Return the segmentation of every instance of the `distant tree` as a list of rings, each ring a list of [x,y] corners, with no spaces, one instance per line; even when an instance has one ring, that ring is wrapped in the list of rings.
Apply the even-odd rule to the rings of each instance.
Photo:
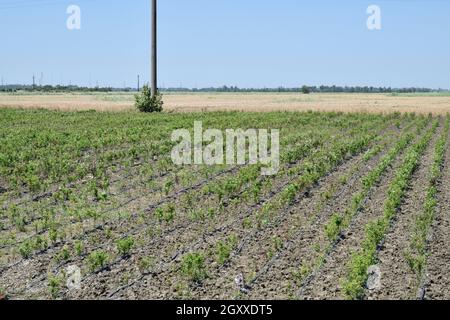
[[[308,86],[304,85],[301,90],[303,94],[310,94],[311,92],[311,90]]]

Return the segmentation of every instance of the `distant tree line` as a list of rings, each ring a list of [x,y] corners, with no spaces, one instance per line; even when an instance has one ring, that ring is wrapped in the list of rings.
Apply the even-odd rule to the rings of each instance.
[[[272,88],[240,88],[236,86],[211,87],[205,88],[171,88],[161,89],[161,91],[170,92],[244,92],[242,93],[249,92],[283,92],[287,93],[291,92],[314,93],[423,93],[447,91],[442,89],[419,88],[415,87],[405,88],[378,87],[368,86],[324,86],[326,85],[318,86],[307,86],[306,85],[293,88],[284,87]]]
[[[32,92],[41,92],[45,93],[58,92],[110,92],[120,90],[108,87],[92,87],[94,88],[87,87],[83,87],[72,85],[66,85],[68,86],[60,85],[55,86],[49,85],[38,86],[28,85],[5,85],[0,87],[0,92],[15,92],[19,91]],[[121,92],[125,89],[120,89]]]
[[[308,86],[305,85],[293,88],[284,87],[272,88],[240,88],[236,86],[209,87],[205,88],[160,88],[160,92],[215,92],[220,93],[224,92],[231,93],[249,93],[253,92],[258,93],[293,93],[297,92],[306,94],[311,93],[420,93],[443,92],[448,92],[448,90],[442,89],[419,88],[415,87],[405,88],[378,87],[368,86],[316,86]],[[62,85],[53,86],[49,85],[40,86],[24,85],[5,85],[0,87],[0,92],[15,92],[20,91],[33,92],[42,92],[46,93],[55,92],[115,92],[120,91],[135,92],[137,88],[89,87],[85,87],[73,85],[62,86]]]

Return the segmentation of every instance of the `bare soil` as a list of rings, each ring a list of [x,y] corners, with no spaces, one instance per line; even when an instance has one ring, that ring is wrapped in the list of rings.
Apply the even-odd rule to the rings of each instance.
[[[444,173],[438,191],[438,207],[436,217],[429,240],[429,255],[426,273],[424,289],[424,298],[428,300],[450,300],[450,241],[450,147],[447,147],[445,162],[443,172]]]
[[[441,130],[438,130],[428,147],[417,170],[414,174],[410,184],[410,188],[407,193],[394,221],[392,229],[387,235],[383,245],[380,249],[378,257],[379,261],[378,265],[381,272],[381,287],[371,291],[367,290],[367,299],[372,300],[407,300],[416,298],[420,281],[408,264],[405,256],[412,236],[412,229],[414,225],[416,217],[423,212],[423,206],[426,195],[426,190],[429,184],[428,179],[434,158],[434,151],[437,140],[441,136],[442,126],[441,122]]]

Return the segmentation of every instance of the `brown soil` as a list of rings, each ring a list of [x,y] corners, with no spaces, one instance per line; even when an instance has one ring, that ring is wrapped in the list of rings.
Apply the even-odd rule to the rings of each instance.
[[[281,212],[279,218],[267,226],[250,235],[245,243],[243,243],[238,254],[234,256],[226,265],[215,272],[204,284],[199,290],[200,296],[230,299],[236,297],[236,287],[234,283],[234,278],[241,273],[248,279],[249,294],[243,297],[253,298],[286,299],[291,298],[295,289],[292,277],[294,266],[299,265],[298,257],[308,257],[308,260],[314,260],[315,253],[312,248],[315,243],[311,237],[317,236],[319,240],[323,235],[321,231],[323,224],[333,213],[343,209],[344,205],[354,190],[360,188],[360,178],[377,161],[377,157],[366,163],[362,159],[362,154],[344,163],[320,181],[316,187],[305,197],[301,198],[293,206],[289,206]],[[323,195],[330,190],[330,186],[335,186],[333,197],[324,203]],[[274,240],[282,242],[282,248],[274,248]],[[306,249],[302,254],[293,256],[294,251],[300,249]],[[339,180],[347,176],[347,182],[343,184]]]
[[[449,300],[450,298],[450,220],[450,147],[447,147],[445,162],[443,172],[443,177],[439,187],[438,200],[438,207],[435,222],[433,226],[431,236],[429,240],[429,255],[424,288],[425,292],[425,299],[430,300]]]
[[[340,240],[329,254],[325,257],[325,262],[320,269],[302,287],[300,291],[300,299],[313,300],[332,299],[336,299],[340,300],[345,298],[342,286],[342,282],[347,272],[347,264],[353,253],[359,249],[364,237],[366,224],[379,217],[383,214],[383,208],[390,182],[394,177],[396,170],[402,163],[402,157],[397,157],[393,165],[383,177],[379,185],[372,192],[369,199],[366,200],[364,207],[358,214],[348,229],[342,235]]]
[[[412,228],[415,222],[415,218],[423,212],[423,207],[426,195],[426,190],[429,184],[428,179],[434,158],[434,151],[436,143],[441,134],[436,132],[420,163],[419,167],[413,176],[410,184],[410,188],[404,198],[403,203],[398,212],[392,228],[387,235],[378,257],[379,261],[378,265],[381,272],[381,288],[375,289],[371,291],[367,291],[367,298],[370,300],[400,300],[415,299],[420,280],[410,268],[405,257],[405,253],[408,248],[412,234]]]
[[[83,269],[82,289],[68,291],[63,284],[60,297],[67,299],[168,299],[183,298],[208,299],[344,299],[341,285],[352,253],[358,250],[364,238],[366,224],[382,215],[388,187],[403,159],[403,154],[398,156],[391,167],[384,174],[379,184],[373,187],[365,201],[363,208],[354,218],[350,226],[325,257],[325,263],[316,269],[317,262],[329,245],[324,229],[331,216],[348,208],[354,195],[362,189],[362,178],[376,166],[403,131],[392,125],[381,133],[387,136],[373,144],[384,144],[381,152],[366,162],[363,153],[347,157],[314,185],[298,193],[293,204],[284,204],[281,209],[275,209],[267,223],[258,227],[246,225],[248,218],[254,224],[263,205],[271,201],[296,177],[288,173],[289,165],[285,165],[283,173],[272,179],[259,178],[265,184],[257,199],[245,198],[241,192],[223,200],[223,208],[219,209],[220,202],[215,194],[202,193],[204,186],[211,182],[220,181],[236,174],[238,168],[205,177],[194,171],[195,178],[185,186],[179,180],[167,195],[162,189],[149,191],[145,183],[139,186],[139,178],[123,179],[126,174],[136,175],[135,171],[117,172],[117,182],[110,187],[116,201],[105,204],[105,209],[118,207],[132,214],[127,219],[121,219],[110,216],[109,222],[98,228],[93,221],[63,221],[67,227],[84,225],[86,233],[68,228],[67,243],[71,243],[80,236],[85,246],[81,256],[72,255],[67,261],[55,261],[65,242],[61,241],[47,251],[38,253],[27,259],[22,259],[19,254],[5,247],[0,249],[2,259],[10,264],[0,265],[0,289],[4,289],[9,298],[32,299],[49,299],[48,274],[61,274],[69,266],[77,265]],[[411,181],[411,185],[379,253],[379,266],[382,272],[382,287],[378,290],[365,293],[368,299],[414,299],[419,283],[405,262],[403,253],[409,243],[414,218],[421,212],[435,145],[442,125],[429,145]],[[449,246],[450,242],[450,146],[446,154],[443,180],[439,187],[439,206],[430,244],[425,290],[427,299],[450,299]],[[205,252],[208,277],[199,284],[187,281],[180,271],[180,261],[190,252]],[[112,254],[112,259],[106,268],[93,273],[86,268],[87,253],[100,249]],[[238,243],[233,249],[229,258],[223,265],[214,260],[217,242],[226,240],[235,235]],[[160,222],[154,215],[156,207],[172,203],[177,206],[177,219],[171,223]],[[128,257],[120,257],[117,253],[116,241],[127,235],[132,236],[137,244]],[[190,209],[217,208],[216,216],[207,219],[193,220]],[[247,286],[242,291],[235,285],[235,277],[243,274]],[[173,172],[166,176],[154,179],[159,186],[173,178]],[[143,257],[150,258],[146,271],[140,268]],[[9,223],[4,230],[0,230],[0,236],[14,229]],[[193,203],[190,207],[186,205],[186,195],[192,196]],[[299,159],[293,166],[299,166],[306,159]],[[18,232],[18,241],[27,234]]]

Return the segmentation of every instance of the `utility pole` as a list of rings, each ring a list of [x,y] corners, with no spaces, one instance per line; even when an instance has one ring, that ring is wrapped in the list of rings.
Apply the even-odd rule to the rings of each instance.
[[[157,0],[151,0],[152,2],[152,13],[151,17],[152,21],[151,34],[151,92],[152,96],[155,96],[157,92]]]
[[[140,75],[138,75],[137,78],[137,92],[141,91],[140,90]]]
[[[35,86],[35,76],[33,73],[33,86],[32,84],[34,90]]]

